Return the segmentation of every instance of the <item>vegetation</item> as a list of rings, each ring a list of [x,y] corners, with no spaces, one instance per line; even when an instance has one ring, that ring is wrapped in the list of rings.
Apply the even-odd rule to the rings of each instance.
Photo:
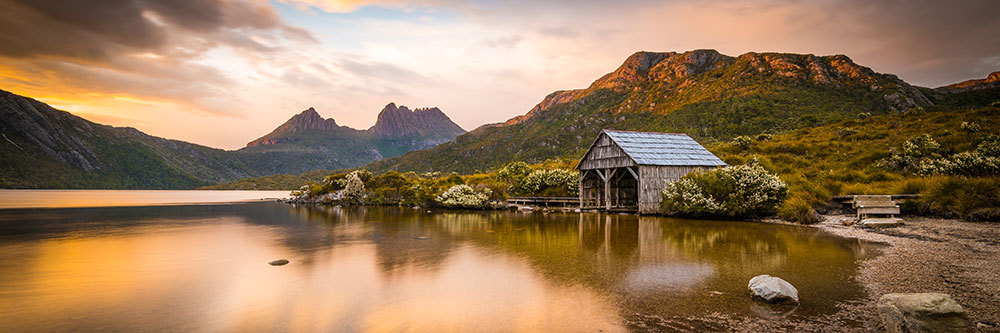
[[[773,214],[778,206],[787,197],[787,185],[777,176],[770,173],[755,161],[747,164],[698,172],[689,173],[676,182],[668,184],[662,192],[663,198],[661,205],[662,212],[668,215],[699,217],[748,218],[767,216]]]
[[[363,169],[332,174],[323,178],[321,182],[311,182],[302,186],[291,194],[303,202],[375,205],[388,205],[463,208],[497,208],[503,206],[508,196],[560,196],[575,195],[577,188],[577,172],[567,169],[569,161],[553,160],[531,166],[523,162],[513,162],[496,172],[461,175],[455,173],[443,174],[439,172],[430,172],[419,174],[413,172],[401,173],[394,171],[375,174]]]
[[[485,126],[461,136],[454,141],[428,150],[411,152],[400,157],[374,162],[366,167],[372,170],[451,171],[466,173],[499,167],[514,159],[532,163],[555,157],[575,159],[590,145],[597,131],[604,129],[673,132],[687,133],[705,145],[729,141],[741,136],[737,143],[741,144],[747,140],[766,141],[762,133],[781,133],[870,116],[878,116],[901,113],[885,98],[907,88],[903,82],[878,74],[871,74],[871,79],[880,83],[877,89],[860,79],[839,84],[816,84],[809,80],[776,74],[772,68],[760,67],[749,59],[737,58],[730,63],[669,82],[652,80],[631,83],[626,89],[590,88],[578,91],[579,97],[569,102],[557,104],[533,112],[531,117],[517,124],[502,126]],[[927,90],[940,105],[968,105],[987,102],[985,97],[958,99]],[[924,111],[937,111],[937,107],[925,104]]]
[[[1000,132],[1000,107],[985,107],[942,112],[916,112],[843,121],[825,126],[798,130],[775,136],[769,141],[756,141],[746,148],[725,144],[710,145],[710,150],[731,165],[739,165],[756,158],[762,167],[778,175],[788,184],[789,197],[778,210],[779,218],[805,223],[814,222],[814,215],[807,208],[826,212],[833,196],[863,194],[920,194],[921,198],[902,205],[904,213],[927,214],[976,220],[1000,220],[1000,178],[994,167],[998,148],[996,137]],[[977,124],[977,131],[962,130],[962,122]]]

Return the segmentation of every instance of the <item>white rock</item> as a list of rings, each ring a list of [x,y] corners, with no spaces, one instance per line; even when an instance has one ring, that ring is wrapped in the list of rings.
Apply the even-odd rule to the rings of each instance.
[[[759,275],[750,280],[748,286],[752,296],[760,298],[769,303],[779,303],[788,302],[798,304],[799,302],[798,293],[796,288],[786,281],[780,278],[767,275]]]

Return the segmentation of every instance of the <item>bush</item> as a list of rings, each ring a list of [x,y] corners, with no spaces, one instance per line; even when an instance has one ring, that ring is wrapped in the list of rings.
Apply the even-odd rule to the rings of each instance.
[[[742,149],[748,149],[753,142],[753,141],[754,140],[747,136],[738,136],[733,139],[731,143],[733,145]]]
[[[346,183],[342,193],[342,199],[350,201],[355,201],[359,202],[363,200],[365,196],[365,190],[364,181],[362,180],[363,172],[359,171],[354,171],[346,176]],[[369,178],[371,174],[369,171]]]
[[[962,122],[960,126],[962,130],[963,130],[969,133],[974,133],[978,132],[982,129],[981,128],[977,123],[973,122]]]
[[[460,185],[454,185],[435,199],[437,202],[446,207],[455,208],[485,208],[489,197],[490,193],[484,193],[475,191],[473,188],[467,185],[462,184]],[[490,190],[484,190],[488,192]]]
[[[807,200],[801,197],[792,197],[782,203],[777,212],[778,217],[784,220],[801,224],[814,224],[820,222],[820,216],[813,208],[811,203]]]
[[[364,185],[370,192],[365,201],[370,204],[383,205],[416,204],[416,194],[409,180],[399,173],[395,171],[390,171],[372,178]]]
[[[521,188],[525,193],[538,194],[544,193],[548,196],[574,196],[578,194],[579,184],[578,172],[572,170],[560,169],[550,169],[548,170],[537,170],[532,172],[525,178]]]
[[[532,171],[531,167],[527,163],[519,161],[514,162],[510,162],[497,171],[497,179],[506,184],[508,192],[518,194],[525,192],[522,187],[525,180]]]
[[[940,145],[927,133],[921,135],[912,137],[904,143],[903,148],[905,156],[918,157],[934,156],[940,147]]]
[[[663,191],[662,212],[669,215],[704,217],[725,217],[734,218],[757,217],[773,214],[777,206],[784,200],[788,193],[787,186],[781,179],[767,171],[755,161],[749,164],[700,172],[693,172],[670,184]]]

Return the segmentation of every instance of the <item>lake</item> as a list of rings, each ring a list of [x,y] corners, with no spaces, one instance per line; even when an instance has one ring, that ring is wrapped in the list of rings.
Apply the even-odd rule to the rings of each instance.
[[[840,304],[865,300],[864,290],[856,280],[859,260],[877,253],[879,245],[831,236],[817,229],[747,222],[712,221],[588,213],[495,212],[424,210],[390,207],[305,207],[258,200],[272,195],[258,192],[254,202],[118,207],[0,209],[0,331],[401,331],[623,331],[654,327],[687,330],[726,329],[729,321],[761,316],[773,320],[814,320],[836,313]],[[764,306],[748,298],[747,281],[759,273],[783,277],[798,288],[803,304],[791,309]],[[202,191],[172,191],[171,197],[205,195]],[[269,266],[268,262],[282,257],[292,262],[286,266]],[[129,191],[105,191],[107,196],[129,197]]]

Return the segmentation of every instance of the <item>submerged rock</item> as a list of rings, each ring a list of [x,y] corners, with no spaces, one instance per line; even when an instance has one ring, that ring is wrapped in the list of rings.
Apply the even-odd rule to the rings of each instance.
[[[895,293],[883,295],[877,303],[877,310],[887,331],[892,332],[968,332],[971,324],[963,308],[947,294],[937,293]]]
[[[290,261],[286,259],[279,259],[277,260],[276,260],[269,262],[270,265],[275,266],[281,266],[290,263]]]
[[[759,298],[769,303],[790,303],[799,304],[798,292],[796,288],[786,281],[780,278],[767,275],[759,275],[750,280],[748,286],[752,297]]]

